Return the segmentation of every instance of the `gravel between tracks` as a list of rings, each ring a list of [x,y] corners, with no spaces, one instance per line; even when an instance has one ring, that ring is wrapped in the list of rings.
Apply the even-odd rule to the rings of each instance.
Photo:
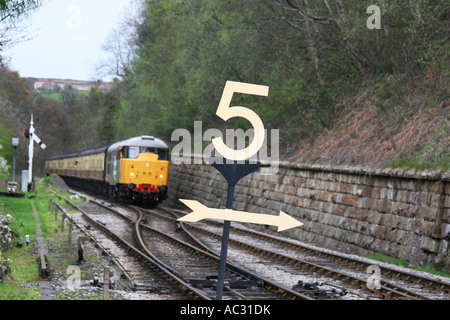
[[[96,246],[94,242],[90,241],[84,232],[77,228],[73,228],[72,241],[69,246],[66,235],[60,235],[59,237],[49,240],[50,264],[52,271],[52,283],[57,299],[70,300],[80,300],[103,299],[103,287],[98,287],[92,286],[94,278],[99,279],[102,283],[104,270],[107,266],[111,271],[111,279],[115,284],[115,288],[110,290],[109,296],[109,300],[152,300],[171,299],[171,297],[166,295],[161,295],[144,291],[131,292],[120,277],[122,272],[101,249]],[[109,253],[115,257],[121,257],[126,255],[123,249],[119,247],[112,241],[100,236],[99,232],[92,228],[88,231],[102,241],[100,243],[105,247],[109,249]],[[80,286],[75,289],[70,289],[68,279],[71,275],[68,271],[67,267],[68,265],[80,268],[81,274],[81,279]],[[84,263],[77,263],[78,255],[78,241],[82,241],[84,249]],[[81,212],[69,215],[73,220],[82,226],[86,225],[82,217]],[[121,259],[120,262],[125,268],[131,270],[136,267]],[[36,290],[38,290],[38,284],[28,284],[28,288],[36,285]]]
[[[244,251],[238,250],[230,250],[228,257],[249,269],[255,270],[267,278],[275,281],[287,287],[291,287],[296,284],[300,280],[311,283],[315,282],[322,284],[327,281],[322,278],[309,275],[302,275],[294,274],[285,268],[275,267],[266,261],[248,254]],[[84,297],[88,298],[102,293],[102,289],[93,287],[89,284],[94,276],[102,279],[104,266],[109,265],[113,271],[113,275],[119,275],[121,271],[115,270],[107,256],[102,255],[101,250],[95,247],[92,242],[87,242],[93,247],[89,249],[97,255],[103,258],[94,266],[80,266],[87,268],[84,272],[90,276],[82,281],[78,294],[82,291]],[[372,264],[408,272],[414,275],[424,276],[450,284],[450,278],[447,278],[381,262],[351,254],[342,253],[316,246],[289,238],[288,241],[308,247],[312,249],[339,255]],[[162,298],[159,295],[146,292],[139,293],[120,290],[111,290],[110,300],[157,300]],[[60,294],[67,299],[77,294],[67,292],[67,276],[61,272],[55,274],[53,282],[56,292]],[[105,240],[105,244],[109,249],[111,254],[117,258],[123,255],[123,249],[115,245],[114,242]],[[81,225],[85,224],[80,213],[70,215],[74,220],[78,221]],[[342,298],[351,300],[364,298],[364,296],[348,294]],[[320,289],[330,290],[336,287],[324,285],[320,286]],[[432,295],[431,299],[439,299],[448,298],[441,295]],[[78,229],[74,227],[74,233],[80,234],[78,237],[85,235]],[[238,223],[233,224],[245,229],[255,230]],[[132,266],[123,266],[131,270]],[[76,243],[76,236],[72,243]],[[101,221],[107,224],[109,221]],[[286,238],[276,234],[285,240]],[[357,274],[361,277],[361,273]]]
[[[259,273],[267,278],[289,287],[296,285],[299,280],[310,283],[320,283],[319,289],[330,290],[340,285],[337,281],[309,274],[305,275],[298,274],[298,272],[292,271],[288,268],[281,268],[266,260],[249,254],[247,251],[234,249],[230,247],[228,253],[228,258],[246,267]],[[343,257],[350,258],[367,263],[371,265],[377,265],[381,267],[385,267],[408,273],[412,275],[422,276],[441,281],[450,284],[450,278],[435,275],[378,261],[355,255],[342,253],[309,244],[296,240],[278,235],[270,235],[281,238],[289,242],[307,247],[314,250],[342,256]],[[419,288],[413,288],[418,292],[432,299],[440,300],[449,300],[449,295],[430,293]],[[253,244],[256,246],[261,246],[260,240],[248,237],[235,235],[231,232],[230,237],[245,243]],[[363,279],[367,279],[370,275],[363,272],[354,271],[347,268],[338,268],[345,273],[350,274]],[[345,300],[364,299],[366,295],[356,295],[350,293],[340,298]],[[269,245],[265,248],[273,251],[288,255],[292,255],[288,250],[281,250],[275,246]],[[254,229],[249,228],[242,224],[233,222],[233,226],[254,231]],[[217,232],[217,228],[203,223],[202,227],[209,229]],[[220,243],[213,249],[220,252]],[[388,280],[389,282],[394,283],[394,281]],[[381,273],[381,279],[384,274]]]

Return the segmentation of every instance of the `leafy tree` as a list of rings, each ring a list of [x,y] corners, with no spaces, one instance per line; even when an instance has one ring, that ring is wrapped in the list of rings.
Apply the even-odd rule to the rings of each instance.
[[[63,90],[61,92],[61,96],[63,103],[66,107],[73,107],[76,103],[76,101],[78,94],[73,88],[72,85],[65,85]]]
[[[444,0],[381,0],[376,3],[381,9],[381,29],[367,29],[367,8],[374,3],[369,0],[184,0],[144,1],[131,37],[133,59],[127,60],[120,85],[120,103],[116,109],[115,126],[120,137],[130,136],[136,133],[153,133],[169,141],[173,130],[177,128],[192,129],[194,121],[201,120],[204,128],[228,128],[232,126],[245,129],[251,125],[245,120],[235,118],[225,123],[215,115],[225,81],[231,80],[271,86],[269,96],[264,98],[236,94],[231,104],[245,106],[256,111],[268,128],[280,129],[282,139],[293,142],[314,137],[317,132],[331,123],[338,107],[336,103],[346,96],[356,93],[366,85],[380,80],[392,74],[417,76],[426,72],[435,73],[438,78],[448,72],[448,22],[449,2]],[[117,46],[110,46],[111,52],[116,52]]]
[[[11,138],[6,131],[6,130],[0,123],[0,181],[1,181],[9,177],[11,166],[7,163],[12,163],[13,154],[11,144]]]
[[[22,22],[22,18],[28,15],[42,5],[42,0],[0,0],[0,51],[7,45],[12,45],[18,42],[26,40],[26,36],[22,35],[23,27],[19,24]]]

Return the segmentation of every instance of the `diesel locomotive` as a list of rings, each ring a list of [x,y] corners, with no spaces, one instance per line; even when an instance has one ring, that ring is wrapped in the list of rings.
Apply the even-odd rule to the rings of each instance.
[[[152,136],[139,136],[115,143],[110,145],[83,151],[55,156],[46,160],[45,167],[45,174],[57,174],[70,186],[101,194],[125,202],[147,204],[156,204],[167,198],[169,165],[169,148],[165,142]]]

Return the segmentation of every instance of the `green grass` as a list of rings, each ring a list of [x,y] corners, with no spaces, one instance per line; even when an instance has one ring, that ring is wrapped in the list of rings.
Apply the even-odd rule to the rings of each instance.
[[[3,258],[8,260],[11,268],[12,274],[13,275],[6,278],[4,283],[0,283],[0,300],[39,300],[40,296],[38,290],[34,290],[31,288],[26,288],[21,285],[28,283],[37,283],[39,280],[38,274],[39,270],[36,261],[36,256],[33,251],[32,247],[27,246],[20,248],[14,248],[3,253]]]
[[[413,269],[415,270],[424,272],[432,274],[439,276],[450,278],[450,274],[440,270],[437,270],[433,268],[428,263],[423,266],[421,266]]]
[[[16,234],[14,241],[17,242],[17,240],[24,241],[24,235],[30,235],[30,240],[36,240],[36,223],[33,216],[31,204],[30,200],[27,197],[23,198],[0,197],[0,212],[3,212],[5,214],[9,214],[15,218],[10,224],[10,228],[14,230]]]
[[[33,300],[40,299],[39,290],[35,288],[22,287],[23,284],[40,282],[39,271],[37,261],[37,254],[32,246],[16,247],[18,241],[24,243],[24,235],[30,235],[30,241],[33,243],[36,239],[36,231],[37,225],[34,218],[32,207],[33,204],[38,215],[42,232],[45,238],[50,238],[60,234],[60,227],[61,223],[60,214],[55,222],[55,216],[49,211],[49,198],[55,200],[57,198],[47,189],[49,180],[40,180],[37,185],[37,193],[26,193],[25,198],[0,197],[0,213],[12,215],[15,219],[9,226],[16,234],[13,240],[14,245],[13,249],[2,252],[1,257],[9,260],[13,276],[7,277],[4,283],[0,283],[0,300]],[[31,194],[36,196],[30,199]]]
[[[390,159],[384,167],[395,168],[414,168],[419,170],[423,170],[427,169],[447,171],[450,170],[450,152],[445,142],[448,136],[449,128],[447,124],[442,124],[437,128],[436,132],[422,148],[412,151],[404,151],[398,155]]]
[[[56,221],[53,215],[49,210],[49,200],[40,196],[32,200],[37,213],[40,223],[41,230],[44,238],[50,237],[58,233],[60,229],[61,225],[61,220],[59,217]],[[51,195],[46,195],[49,197]]]
[[[43,97],[53,99],[57,101],[58,103],[63,104],[64,102],[64,101],[61,90],[60,92],[42,92],[42,93],[38,90],[34,90],[34,92]],[[81,90],[77,90],[73,91],[78,95],[80,94],[84,94],[88,95],[89,93],[89,91]]]
[[[401,259],[388,256],[384,254],[379,253],[377,254],[365,257],[367,258],[382,262],[391,264],[403,267],[408,268],[408,263],[406,259]],[[426,264],[426,265],[414,268],[413,269],[413,270],[420,271],[432,274],[439,276],[446,277],[450,278],[450,274],[443,271],[432,268],[429,264]]]
[[[420,170],[424,170],[428,169],[432,170],[439,169],[443,171],[447,171],[450,170],[450,151],[442,152],[442,155],[433,159],[424,159],[422,150],[421,150],[412,155],[401,154],[390,159],[388,163],[383,167],[390,168],[412,168]]]
[[[53,99],[57,101],[62,104],[63,102],[62,96],[61,93],[40,93],[41,96],[48,98]]]
[[[39,271],[36,261],[36,254],[31,246],[24,246],[21,248],[15,247],[10,250],[2,252],[3,259],[8,259],[12,273],[12,277],[7,277],[4,283],[0,283],[0,300],[31,300],[40,299],[39,293],[34,290],[25,288],[20,285],[38,281],[38,275]],[[35,241],[36,237],[36,224],[32,212],[31,201],[27,198],[18,198],[0,197],[0,211],[11,215],[16,219],[10,224],[10,228],[16,233],[12,242],[15,244],[19,241],[23,243],[25,235],[30,235],[30,241]]]
[[[406,260],[392,257],[379,253],[374,255],[368,256],[366,256],[367,258],[382,262],[404,267],[407,267],[408,265]]]
[[[15,281],[8,279],[2,284],[0,284],[0,300],[40,300],[40,294],[34,290],[27,288],[22,287]]]

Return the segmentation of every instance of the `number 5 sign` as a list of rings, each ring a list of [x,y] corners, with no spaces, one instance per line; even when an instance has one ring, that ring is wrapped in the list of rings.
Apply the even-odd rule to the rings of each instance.
[[[216,138],[211,140],[215,148],[224,158],[237,161],[247,160],[260,151],[265,139],[265,130],[264,125],[260,117],[253,110],[239,106],[230,107],[231,101],[234,93],[238,93],[262,96],[268,96],[269,87],[265,86],[231,81],[227,81],[216,114],[225,121],[226,121],[234,117],[240,117],[248,120],[252,124],[254,131],[254,138],[251,144],[247,148],[240,150],[234,150],[225,145],[222,138]]]
[[[179,221],[196,222],[208,218],[224,220],[224,226],[222,238],[222,243],[217,284],[217,300],[222,299],[224,285],[227,253],[230,228],[231,221],[235,221],[251,223],[265,224],[277,226],[279,231],[303,225],[302,223],[292,218],[283,212],[280,212],[279,216],[249,213],[245,212],[232,210],[234,190],[235,186],[240,179],[254,172],[259,171],[260,163],[254,164],[249,163],[239,164],[238,161],[243,161],[250,158],[258,153],[262,146],[265,140],[265,130],[264,125],[260,117],[253,111],[247,108],[238,106],[230,107],[231,101],[234,93],[239,93],[252,95],[267,96],[270,88],[266,86],[227,81],[216,114],[225,121],[235,117],[240,117],[248,120],[254,128],[254,136],[253,140],[247,148],[240,150],[234,150],[225,145],[222,138],[216,138],[211,140],[216,150],[226,159],[233,160],[232,164],[211,163],[214,168],[215,168],[224,176],[228,183],[228,191],[226,205],[226,209],[215,209],[209,208],[196,201],[180,199],[185,205],[193,210],[193,212],[177,220]]]

